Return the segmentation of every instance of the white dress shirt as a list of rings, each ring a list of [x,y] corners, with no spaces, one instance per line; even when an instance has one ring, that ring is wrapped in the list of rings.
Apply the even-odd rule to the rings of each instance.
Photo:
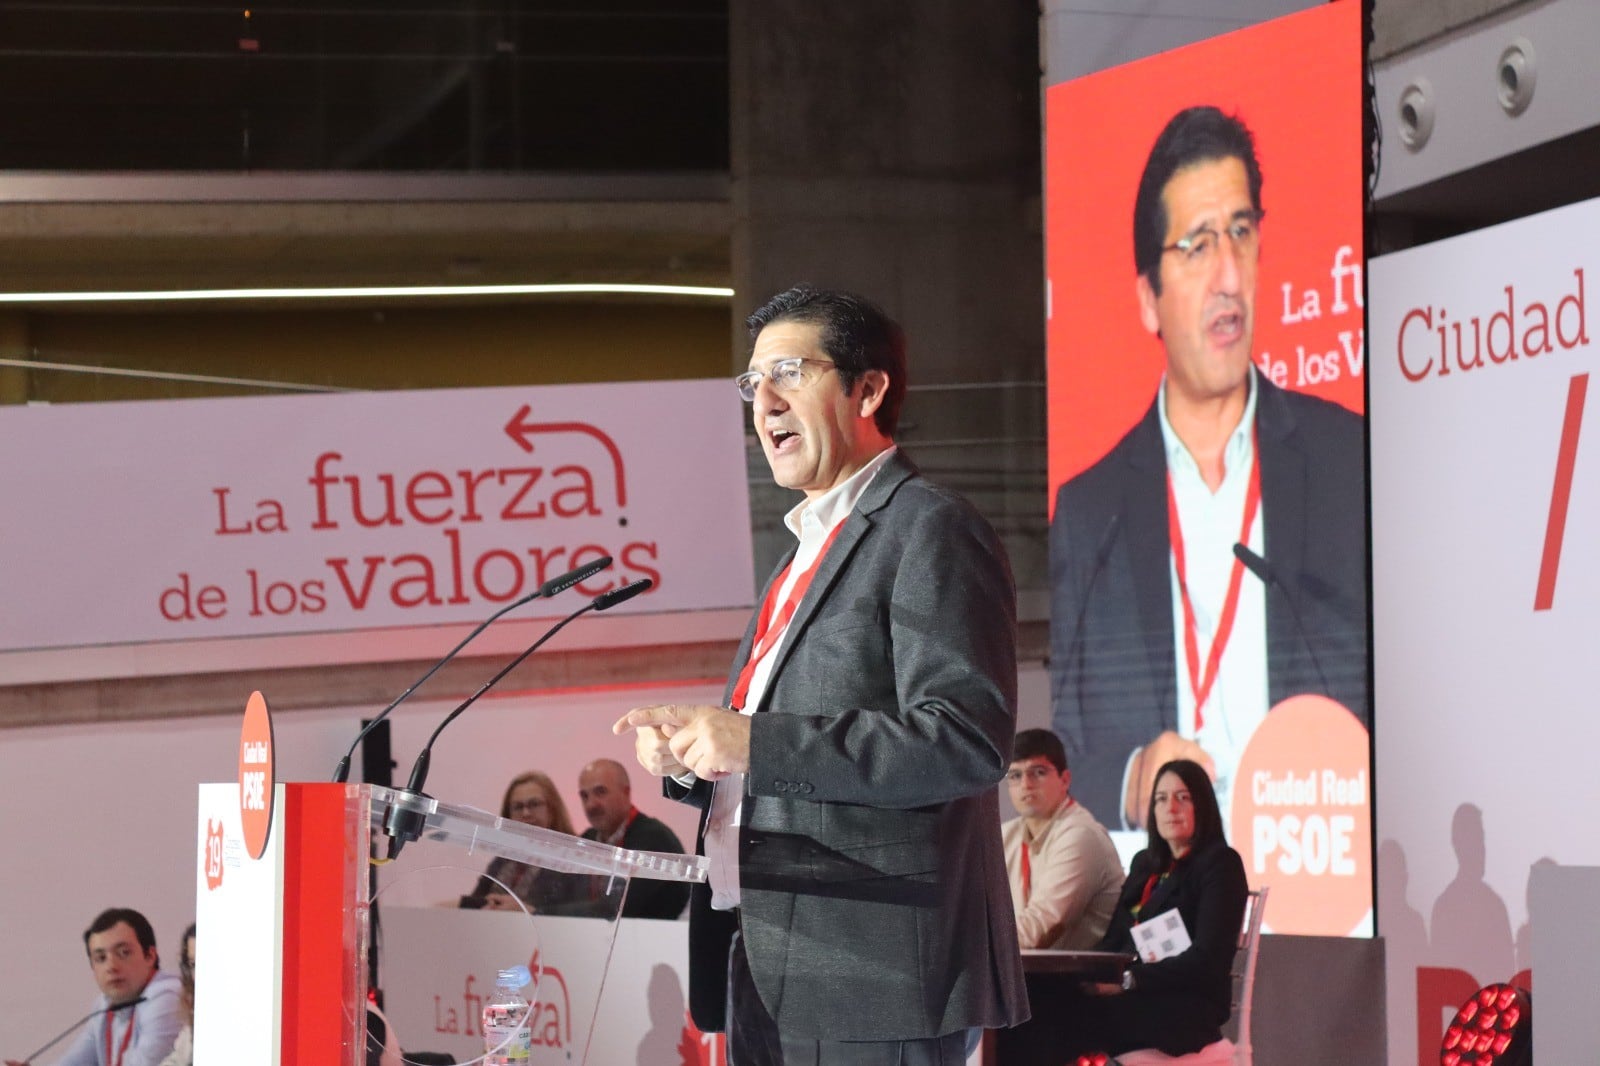
[[[176,974],[157,970],[141,993],[145,1001],[135,1006],[97,1015],[86,1023],[57,1066],[156,1066],[170,1053],[182,1027],[180,1002],[181,980]],[[112,1054],[109,1065],[105,1060],[106,1031],[109,1024]],[[107,1008],[107,998],[102,994],[95,1002],[96,1009]]]
[[[1237,562],[1232,546],[1239,541],[1255,447],[1254,434],[1257,394],[1256,377],[1252,371],[1246,408],[1224,447],[1224,479],[1214,494],[1208,487],[1193,456],[1177,436],[1167,417],[1165,379],[1159,394],[1159,420],[1184,543],[1187,583],[1194,616],[1198,655],[1197,673],[1203,674],[1222,613],[1231,574]],[[1218,675],[1202,709],[1203,727],[1196,729],[1195,698],[1187,660],[1184,607],[1178,580],[1175,548],[1169,564],[1175,640],[1178,734],[1197,743],[1215,760],[1217,798],[1225,825],[1229,823],[1233,772],[1253,732],[1268,712],[1266,588],[1248,569],[1243,573],[1233,628],[1218,666]],[[1263,543],[1265,500],[1261,501],[1245,542],[1257,554],[1270,558]]]
[[[802,574],[816,562],[832,531],[847,518],[874,476],[897,450],[892,444],[849,478],[813,501],[802,501],[783,518],[786,525],[799,541],[799,547],[775,595],[774,617]],[[728,910],[738,906],[741,898],[738,863],[739,839],[738,828],[741,824],[746,775],[738,774],[717,781],[703,842],[714,909]],[[742,713],[750,715],[760,706],[769,681],[776,651],[786,638],[778,638],[755,665]]]

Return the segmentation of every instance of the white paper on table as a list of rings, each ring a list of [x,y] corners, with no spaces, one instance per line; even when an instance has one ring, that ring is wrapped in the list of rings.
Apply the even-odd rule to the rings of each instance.
[[[1153,963],[1182,953],[1191,946],[1192,941],[1180,913],[1175,909],[1161,913],[1148,921],[1133,926],[1131,930],[1137,954],[1145,963]]]

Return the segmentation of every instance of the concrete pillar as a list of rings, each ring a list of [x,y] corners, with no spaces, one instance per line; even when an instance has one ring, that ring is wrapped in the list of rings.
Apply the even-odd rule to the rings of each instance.
[[[750,349],[741,322],[759,301],[796,282],[856,290],[878,301],[907,328],[913,390],[905,410],[901,440],[925,470],[967,492],[1007,536],[1020,584],[1043,586],[1043,322],[1039,152],[1038,7],[1030,0],[735,0],[730,5],[731,154],[736,365],[742,369]],[[797,498],[774,488],[758,451],[751,451],[757,575],[764,578],[789,537],[777,519]],[[959,441],[982,436],[1023,439],[1027,445],[960,446]]]

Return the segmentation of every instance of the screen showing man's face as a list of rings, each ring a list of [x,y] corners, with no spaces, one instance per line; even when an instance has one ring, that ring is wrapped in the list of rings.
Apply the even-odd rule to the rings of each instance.
[[[1328,789],[1298,806],[1248,788],[1257,779],[1370,780],[1366,535],[1364,270],[1363,5],[1331,3],[1046,88],[1046,218],[1052,723],[1072,763],[1071,795],[1109,828],[1126,858],[1139,848],[1158,766],[1185,755],[1214,769],[1226,835],[1244,860],[1252,887],[1272,885],[1274,931],[1318,936],[1371,932],[1370,800],[1338,801]],[[1288,836],[1266,837],[1269,826],[1308,825],[1319,819],[1350,829],[1350,867],[1284,849]],[[1238,562],[1233,545],[1243,542],[1294,590],[1288,601]],[[1261,55],[1295,55],[1296,79],[1262,78]],[[1238,579],[1232,640],[1214,640]],[[1173,580],[1182,539],[1183,579]],[[1215,682],[1195,706],[1208,674]]]
[[[89,959],[96,982],[110,1004],[125,1003],[140,996],[155,970],[156,951],[141,949],[134,929],[125,922],[119,922],[108,930],[90,935],[87,944]]]
[[[1162,191],[1168,222],[1158,269],[1162,287],[1159,295],[1142,275],[1137,282],[1144,328],[1160,336],[1166,349],[1168,382],[1179,398],[1198,403],[1224,398],[1245,387],[1252,358],[1255,293],[1259,253],[1255,213],[1243,161],[1231,158],[1195,163],[1176,172]]]

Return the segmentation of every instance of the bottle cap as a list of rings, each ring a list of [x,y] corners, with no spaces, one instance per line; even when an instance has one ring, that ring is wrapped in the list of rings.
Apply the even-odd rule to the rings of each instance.
[[[525,964],[499,970],[497,983],[502,986],[520,989],[531,983],[532,977],[529,969]]]

